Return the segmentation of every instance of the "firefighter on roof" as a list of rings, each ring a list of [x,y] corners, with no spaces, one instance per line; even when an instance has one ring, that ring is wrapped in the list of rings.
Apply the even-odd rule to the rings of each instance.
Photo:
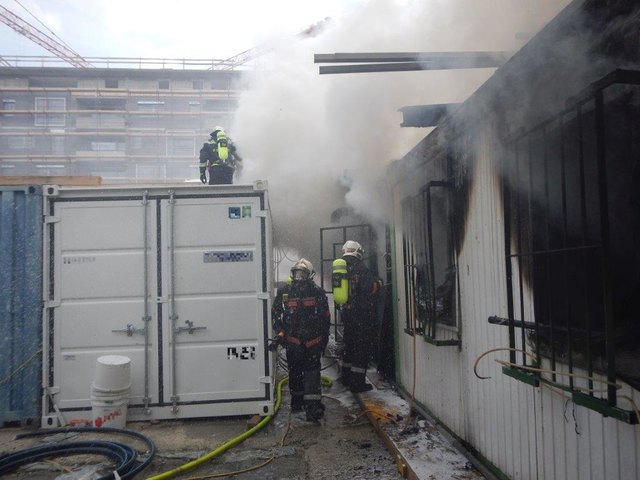
[[[324,413],[324,406],[321,401],[321,356],[328,342],[330,325],[330,314],[326,293],[313,282],[314,273],[313,266],[308,260],[302,258],[294,264],[291,270],[292,283],[279,289],[273,304],[272,315],[275,330],[281,343],[286,349],[286,354],[289,371],[289,387],[291,395],[291,410],[295,412],[304,409],[307,421],[319,421]]]
[[[222,126],[216,126],[209,138],[203,145],[199,154],[199,159],[200,179],[203,184],[207,184],[207,169],[209,174],[208,185],[228,184],[232,184],[234,173],[240,172],[242,160],[238,153],[235,145],[225,132]]]

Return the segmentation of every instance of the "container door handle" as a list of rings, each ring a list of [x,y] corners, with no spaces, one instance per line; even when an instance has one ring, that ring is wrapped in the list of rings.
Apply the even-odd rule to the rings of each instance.
[[[186,319],[185,323],[188,327],[178,327],[174,330],[176,334],[186,331],[190,334],[192,334],[197,330],[203,330],[207,328],[208,327],[201,327],[195,326],[194,328],[194,324],[193,321],[187,320]]]
[[[129,337],[133,336],[135,334],[140,334],[144,335],[145,333],[145,329],[136,328],[131,324],[127,324],[126,329],[120,329],[112,330],[113,333],[124,333]]]

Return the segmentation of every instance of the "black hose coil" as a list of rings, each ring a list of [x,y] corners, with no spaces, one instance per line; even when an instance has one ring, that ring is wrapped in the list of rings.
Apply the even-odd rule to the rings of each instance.
[[[126,444],[118,442],[97,440],[88,440],[58,443],[60,444],[38,446],[0,455],[0,475],[5,474],[23,465],[29,464],[44,458],[85,454],[92,454],[107,457],[114,461],[117,465],[116,471],[122,480],[130,479],[148,466],[155,455],[156,449],[155,444],[147,437],[137,432],[123,429],[104,427],[99,428],[89,427],[76,427],[44,430],[16,435],[16,439],[50,435],[62,433],[91,433],[114,434],[133,436],[145,442],[148,447],[148,453],[145,460],[141,462],[137,461],[137,451],[132,447]],[[109,473],[98,480],[113,480],[115,477],[114,473]]]

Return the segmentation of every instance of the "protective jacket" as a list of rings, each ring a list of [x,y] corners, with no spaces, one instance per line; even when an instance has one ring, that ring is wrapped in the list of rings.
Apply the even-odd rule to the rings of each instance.
[[[303,280],[294,282],[279,289],[272,307],[272,317],[274,324],[274,330],[278,332],[282,331],[286,335],[288,343],[295,343],[296,339],[302,342],[308,342],[322,336],[321,343],[326,344],[330,327],[330,313],[326,293],[311,280]]]
[[[199,165],[201,177],[208,169],[209,175],[209,184],[231,184],[233,180],[233,174],[241,169],[241,157],[238,155],[236,146],[223,130],[215,130],[207,141],[203,145],[199,153],[199,157],[200,161]]]
[[[289,384],[292,412],[304,408],[307,420],[317,421],[323,416],[324,406],[321,401],[321,356],[327,344],[330,327],[330,313],[326,293],[311,280],[307,279],[294,281],[278,290],[272,309],[272,316],[275,332],[282,332],[289,371]]]
[[[380,283],[370,271],[363,261],[353,256],[343,256],[347,263],[347,277],[349,285],[349,294],[347,303],[342,307],[341,317],[344,328],[344,342],[345,346],[342,369],[343,383],[350,387],[352,391],[363,391],[365,384],[365,376],[368,365],[373,356],[377,339],[378,324],[376,314],[377,295],[380,288]]]

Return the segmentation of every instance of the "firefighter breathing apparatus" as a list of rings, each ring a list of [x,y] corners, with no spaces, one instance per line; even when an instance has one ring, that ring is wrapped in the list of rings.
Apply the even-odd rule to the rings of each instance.
[[[332,285],[333,289],[334,303],[338,305],[343,305],[347,303],[348,299],[348,294],[347,265],[346,261],[342,258],[334,260],[332,264]]]
[[[217,132],[215,139],[216,145],[217,155],[220,161],[225,162],[229,157],[228,138],[222,130]]]

